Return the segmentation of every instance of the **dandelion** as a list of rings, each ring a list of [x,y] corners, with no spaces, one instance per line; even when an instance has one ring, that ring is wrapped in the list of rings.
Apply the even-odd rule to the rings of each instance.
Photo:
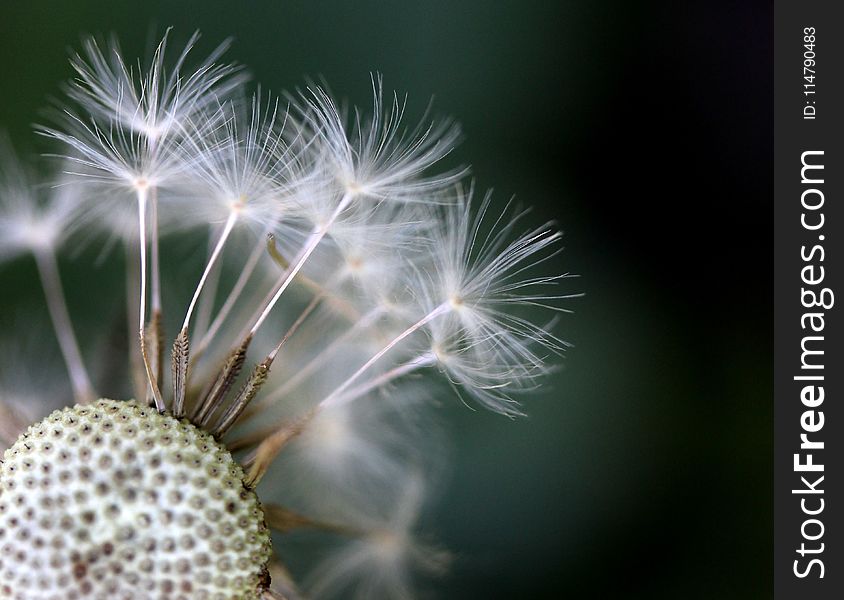
[[[210,214],[217,212],[225,215],[225,223],[217,238],[187,309],[181,329],[174,344],[174,393],[176,400],[175,414],[181,416],[188,365],[188,330],[193,312],[208,277],[219,258],[235,226],[244,222],[248,224],[263,223],[265,232],[292,232],[287,223],[291,192],[284,187],[296,185],[292,165],[295,161],[286,147],[278,123],[278,101],[270,102],[262,109],[260,100],[254,96],[249,117],[240,115],[232,104],[216,108],[211,116],[199,115],[200,123],[187,125],[197,131],[186,133],[186,144],[190,144],[195,158],[193,172],[186,178],[185,186],[199,196],[190,203],[199,205],[198,214],[208,214],[204,222],[217,220]],[[216,115],[222,112],[230,112],[223,125],[215,129]]]
[[[123,193],[128,192],[136,198],[140,244],[140,282],[138,316],[140,344],[150,388],[160,412],[165,407],[158,386],[161,357],[155,356],[155,366],[151,365],[146,349],[147,223],[147,205],[151,200],[152,218],[152,298],[154,347],[158,350],[161,334],[160,329],[161,309],[158,220],[158,191],[172,182],[186,166],[178,152],[182,122],[217,98],[235,89],[241,82],[237,67],[216,65],[214,61],[224,52],[227,44],[222,45],[185,79],[181,72],[188,55],[199,36],[195,33],[169,73],[164,64],[167,34],[158,46],[150,66],[144,73],[135,75],[126,65],[115,41],[111,46],[111,60],[106,59],[93,39],[86,41],[87,61],[77,55],[71,62],[79,77],[69,88],[69,94],[88,114],[88,120],[65,108],[61,119],[65,129],[42,127],[39,132],[64,143],[71,152],[64,157],[81,168],[70,173]]]
[[[459,138],[458,130],[446,123],[438,127],[417,127],[410,131],[403,130],[401,124],[404,108],[395,95],[391,111],[383,111],[383,91],[380,78],[373,80],[373,112],[368,120],[357,114],[352,127],[346,126],[335,104],[323,89],[316,87],[300,95],[302,102],[296,106],[303,126],[317,141],[312,147],[317,161],[339,185],[337,193],[329,196],[323,212],[315,222],[313,231],[293,261],[285,277],[279,282],[262,311],[255,320],[249,334],[255,334],[292,280],[344,211],[355,202],[365,200],[408,201],[419,198],[419,194],[441,188],[457,180],[464,170],[459,170],[433,175],[424,174],[445,157]]]
[[[445,214],[433,237],[434,251],[427,269],[418,268],[413,294],[417,297],[423,315],[375,354],[321,403],[328,405],[349,401],[388,382],[424,367],[438,365],[457,383],[487,407],[507,415],[519,414],[519,409],[507,392],[528,390],[547,369],[544,351],[560,352],[567,346],[543,327],[505,310],[516,306],[532,306],[554,310],[565,310],[553,304],[574,296],[548,292],[550,288],[567,275],[529,277],[525,274],[552,256],[549,252],[560,240],[560,234],[547,224],[509,240],[523,213],[508,217],[503,212],[485,237],[481,230],[492,198],[487,194],[473,218],[470,190],[466,196],[460,191],[455,205],[443,208]],[[430,344],[428,348],[366,384],[352,389],[353,384],[400,343],[420,330],[428,333]]]
[[[0,598],[107,598],[162,600],[170,597],[259,600],[286,598],[413,598],[416,579],[442,573],[450,555],[417,532],[442,460],[431,377],[439,374],[459,394],[508,417],[522,413],[516,396],[537,388],[567,344],[551,332],[557,318],[534,319],[536,311],[565,312],[568,295],[558,290],[565,275],[543,273],[560,249],[560,235],[552,224],[521,228],[528,212],[508,209],[492,219],[490,195],[476,203],[460,183],[467,171],[440,166],[460,137],[452,122],[423,120],[406,129],[405,100],[385,92],[381,77],[373,77],[373,111],[344,110],[321,86],[311,86],[281,102],[267,93],[241,97],[243,71],[218,62],[226,43],[191,70],[186,65],[196,34],[171,64],[165,57],[169,30],[146,68],[129,67],[115,41],[104,51],[91,39],[71,62],[77,78],[66,89],[74,108],[65,108],[56,126],[37,130],[63,147],[64,176],[39,183],[5,151],[0,189],[0,263],[28,254],[34,255],[76,403],[67,407],[65,383],[33,392],[20,383],[48,379],[17,368],[0,378],[0,443],[7,447],[0,468]],[[131,324],[87,372],[61,286],[59,267],[83,241],[108,246],[121,239],[127,253],[125,316]],[[286,559],[290,540],[300,540],[323,558],[307,573]],[[173,341],[169,373],[163,368],[164,308],[181,322]],[[132,387],[135,400],[96,399],[95,388],[115,399]],[[81,344],[90,360],[98,350],[85,335]],[[95,315],[105,333],[109,315]],[[123,345],[129,350],[125,361],[115,359]]]

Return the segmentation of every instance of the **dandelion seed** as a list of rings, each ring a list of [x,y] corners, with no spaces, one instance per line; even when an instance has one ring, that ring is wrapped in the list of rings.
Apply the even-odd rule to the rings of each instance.
[[[187,329],[193,309],[207,277],[235,226],[241,223],[276,223],[276,232],[286,224],[290,192],[285,191],[285,186],[295,185],[293,173],[290,165],[293,160],[284,144],[278,122],[278,101],[269,101],[263,108],[258,97],[252,97],[251,114],[243,116],[231,105],[221,106],[214,110],[212,116],[199,116],[207,123],[187,126],[201,132],[210,131],[210,135],[188,134],[186,143],[192,146],[193,168],[185,184],[198,197],[191,201],[202,222],[213,222],[224,215],[225,223],[211,254],[187,312],[182,329]],[[215,129],[213,124],[219,120],[215,115],[221,112],[228,114],[222,127]]]
[[[55,254],[57,245],[70,233],[70,224],[74,216],[71,207],[57,198],[39,198],[29,176],[12,154],[7,142],[3,140],[0,149],[0,172],[2,176],[0,183],[0,257],[14,255],[23,251],[31,252],[35,259],[54,327],[71,380],[77,402],[87,403],[95,398],[95,393],[83,361],[68,311]]]
[[[530,268],[547,259],[549,250],[559,241],[560,235],[547,225],[527,232],[510,242],[511,233],[522,215],[511,218],[502,226],[503,213],[485,237],[480,230],[490,202],[489,194],[483,201],[476,217],[472,217],[471,190],[468,195],[459,195],[457,205],[443,208],[445,217],[433,237],[434,252],[428,269],[417,269],[417,280],[413,289],[424,315],[377,352],[321,403],[326,406],[349,401],[374,388],[423,367],[439,364],[446,373],[485,406],[507,415],[519,414],[518,406],[508,393],[527,390],[546,372],[545,359],[534,347],[554,352],[561,352],[567,346],[541,326],[505,311],[502,307],[533,306],[562,311],[553,303],[572,296],[545,292],[548,288],[567,275],[530,277],[524,275]],[[350,387],[397,345],[420,330],[427,331],[431,341],[430,348],[371,382],[346,394]]]
[[[111,61],[106,60],[93,39],[87,41],[88,63],[78,56],[71,62],[80,77],[69,89],[69,95],[79,101],[82,108],[90,111],[90,123],[66,109],[63,116],[65,130],[43,127],[41,133],[65,143],[73,152],[65,157],[81,168],[70,173],[122,192],[131,192],[137,200],[140,247],[141,280],[139,310],[139,334],[142,356],[150,387],[157,407],[163,412],[164,406],[155,371],[160,371],[160,333],[161,307],[157,201],[159,189],[171,183],[186,166],[178,152],[181,120],[200,110],[218,94],[224,94],[238,86],[238,80],[229,77],[237,72],[237,68],[213,65],[226,46],[220,47],[185,80],[180,72],[197,35],[192,38],[176,63],[170,76],[163,63],[167,39],[165,34],[146,73],[137,77],[126,67],[116,43],[112,44]],[[152,201],[152,272],[153,346],[157,365],[151,365],[146,344],[147,228],[147,204]]]
[[[393,109],[387,114],[382,109],[383,90],[380,79],[373,83],[374,103],[373,112],[367,121],[358,113],[350,136],[330,97],[319,87],[311,91],[310,97],[302,95],[304,102],[298,107],[301,114],[301,121],[310,127],[320,143],[314,146],[318,161],[327,159],[329,172],[333,171],[341,184],[339,198],[329,203],[334,208],[317,222],[313,231],[293,261],[287,275],[279,282],[264,309],[256,318],[250,332],[254,334],[260,327],[290,283],[343,212],[356,201],[363,199],[406,201],[418,200],[419,194],[440,188],[459,178],[464,171],[458,170],[439,175],[425,175],[427,171],[442,159],[450,150],[459,135],[456,129],[447,124],[439,128],[418,128],[411,133],[403,132],[400,125],[404,108],[394,96]]]
[[[562,302],[580,294],[562,294],[557,291],[559,283],[572,275],[536,275],[536,269],[560,251],[561,234],[548,224],[516,234],[516,229],[527,213],[503,211],[484,234],[491,198],[488,194],[473,213],[470,190],[445,217],[434,238],[436,266],[428,272],[419,271],[419,299],[424,307],[449,306],[447,318],[430,321],[427,327],[430,343],[430,352],[450,378],[473,396],[483,405],[504,414],[519,414],[520,410],[511,395],[533,389],[548,371],[547,356],[563,352],[568,344],[551,333],[548,322],[536,323],[515,312],[526,307],[555,312],[567,312]]]

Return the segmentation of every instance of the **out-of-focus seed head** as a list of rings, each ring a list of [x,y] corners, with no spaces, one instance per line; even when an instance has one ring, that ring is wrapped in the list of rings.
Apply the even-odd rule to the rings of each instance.
[[[243,471],[227,450],[206,433],[191,424],[129,402],[101,400],[94,404],[59,410],[29,428],[5,454],[0,472],[0,598],[35,600],[89,598],[148,600],[191,598],[257,600],[260,596],[270,553],[269,535],[257,496],[243,486]]]

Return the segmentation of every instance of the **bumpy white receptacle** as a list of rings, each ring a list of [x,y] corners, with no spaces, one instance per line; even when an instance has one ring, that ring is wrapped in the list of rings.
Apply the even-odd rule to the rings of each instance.
[[[224,447],[195,426],[130,402],[102,400],[92,405],[61,409],[28,429],[5,454],[0,472],[0,598],[33,600],[89,598],[146,600],[185,599],[256,600],[270,552],[269,536],[257,496],[243,485],[243,471]]]

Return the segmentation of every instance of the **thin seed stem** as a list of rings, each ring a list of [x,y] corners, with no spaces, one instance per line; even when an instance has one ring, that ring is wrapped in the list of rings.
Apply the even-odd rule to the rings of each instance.
[[[282,533],[287,533],[291,531],[304,528],[320,530],[355,537],[361,537],[370,533],[363,529],[313,518],[306,516],[280,505],[274,504],[265,504],[263,508],[266,521],[269,527]]]
[[[151,310],[160,312],[162,308],[161,291],[160,257],[159,240],[158,196],[157,188],[153,187],[150,193],[150,256],[151,278],[150,288],[151,300]]]
[[[34,252],[37,265],[52,321],[72,384],[76,401],[81,404],[86,404],[94,400],[95,394],[81,356],[78,344],[72,325],[63,291],[56,258],[51,248],[38,248]]]
[[[299,436],[311,421],[316,413],[316,408],[294,421],[287,423],[276,429],[260,443],[260,445],[245,458],[242,464],[248,471],[243,481],[247,488],[254,489],[263,477],[267,470],[281,450],[292,440]]]
[[[128,241],[124,245],[126,260],[125,259],[126,277],[126,310],[128,334],[127,340],[133,340],[135,333],[135,316],[139,310],[138,303],[139,267],[135,259],[136,253]],[[132,341],[128,342],[131,375],[134,392],[134,397],[140,400],[146,395],[147,382],[139,345]]]
[[[249,279],[254,272],[257,265],[265,250],[264,243],[262,239],[255,247],[243,268],[234,286],[228,295],[224,303],[215,317],[207,331],[202,336],[194,354],[195,359],[203,353],[220,328],[242,293]]]
[[[351,389],[337,398],[334,404],[337,405],[345,404],[358,398],[397,379],[422,368],[432,366],[436,361],[435,357],[429,353],[425,354],[391,369],[365,383]]]
[[[285,446],[302,432],[319,411],[329,406],[351,401],[378,387],[421,368],[434,364],[435,358],[432,354],[426,353],[387,372],[367,383],[352,390],[346,395],[341,394],[354,379],[405,337],[417,330],[429,321],[451,309],[445,303],[405,331],[374,357],[340,388],[301,418],[292,422],[288,421],[253,433],[228,445],[230,449],[242,449],[260,441],[256,448],[247,455],[243,462],[243,467],[249,470],[245,482],[248,487],[255,487],[274,460]]]
[[[146,282],[147,276],[146,253],[147,238],[146,227],[146,217],[147,187],[140,186],[137,190],[140,246],[140,291],[139,314],[139,340],[142,359],[157,410],[162,413],[167,409],[157,383],[157,379],[147,350],[145,329],[146,315]]]
[[[245,411],[267,379],[270,368],[278,353],[286,342],[290,339],[325,297],[324,292],[315,296],[291,326],[274,349],[269,353],[264,362],[256,366],[249,379],[243,387],[232,405],[228,409],[214,429],[214,434],[219,437],[225,434],[230,428]]]
[[[142,338],[146,323],[146,306],[147,252],[146,215],[147,192],[146,188],[140,187],[137,191],[139,229],[140,247],[139,251],[140,263],[140,281],[139,314],[138,329],[140,330]]]
[[[351,338],[358,332],[371,326],[383,313],[383,308],[377,307],[370,311],[336,338],[281,385],[271,394],[264,397],[256,403],[258,408],[266,406],[277,401],[286,396],[324,364],[342,344]]]
[[[190,320],[200,294],[208,277],[210,271],[216,262],[238,218],[238,212],[232,211],[227,220],[223,230],[211,255],[207,263],[188,308],[182,327],[183,330],[187,330],[189,326]]]
[[[196,319],[194,323],[194,338],[199,339],[203,338],[207,331],[213,312],[222,272],[222,265],[218,262],[212,270],[205,285],[205,293],[201,295],[196,312]],[[212,236],[209,236],[208,249],[207,254],[209,259],[215,245],[215,241]]]
[[[147,329],[147,340],[151,348],[151,361],[157,381],[163,381],[164,351],[164,342],[163,319],[161,311],[157,309],[152,309]]]
[[[338,312],[351,321],[361,316],[359,314],[348,300],[335,296],[328,299]],[[289,263],[278,250],[275,238],[271,233],[267,240],[267,249],[272,259],[285,271],[290,267]],[[299,273],[297,277],[299,282],[307,289],[313,293],[328,293],[325,286]]]
[[[146,342],[146,338],[142,329],[139,334],[141,353],[147,377],[151,390],[154,404],[159,413],[164,413],[166,410],[166,404],[165,404],[157,382],[156,377],[152,370],[152,366],[147,349]]]
[[[326,294],[320,294],[315,296],[291,326],[274,349],[270,353],[267,358],[270,360],[274,360],[278,353],[286,342],[292,337],[305,321],[310,314],[314,311],[324,298]]]
[[[163,380],[164,355],[164,339],[161,288],[158,205],[158,195],[156,187],[151,187],[149,194],[150,218],[150,300],[151,316],[148,328],[151,341],[153,370],[158,381]]]
[[[262,427],[261,429],[244,434],[239,437],[226,442],[226,446],[232,453],[255,447],[259,444],[268,436],[272,434],[275,429],[274,427]]]
[[[249,346],[252,340],[250,335],[237,347],[232,349],[223,366],[208,391],[194,409],[191,421],[202,427],[219,407],[237,378],[244,363]]]
[[[363,365],[350,377],[323,400],[320,402],[319,407],[327,407],[338,403],[344,391],[350,387],[354,382],[395,346],[407,337],[421,328],[429,322],[451,310],[451,305],[447,303],[443,303],[429,313],[424,317],[409,327],[390,342]]]
[[[219,438],[225,435],[231,427],[235,425],[249,404],[257,394],[266,381],[269,374],[272,362],[272,358],[267,358],[264,362],[256,366],[248,379],[235,399],[220,418],[217,423],[210,431],[215,437]]]
[[[273,294],[255,321],[249,332],[253,336],[268,316],[283,293],[325,236],[332,225],[353,199],[353,195],[346,193],[325,224],[315,229],[292,264],[292,268],[287,271],[286,275],[276,287]]]

